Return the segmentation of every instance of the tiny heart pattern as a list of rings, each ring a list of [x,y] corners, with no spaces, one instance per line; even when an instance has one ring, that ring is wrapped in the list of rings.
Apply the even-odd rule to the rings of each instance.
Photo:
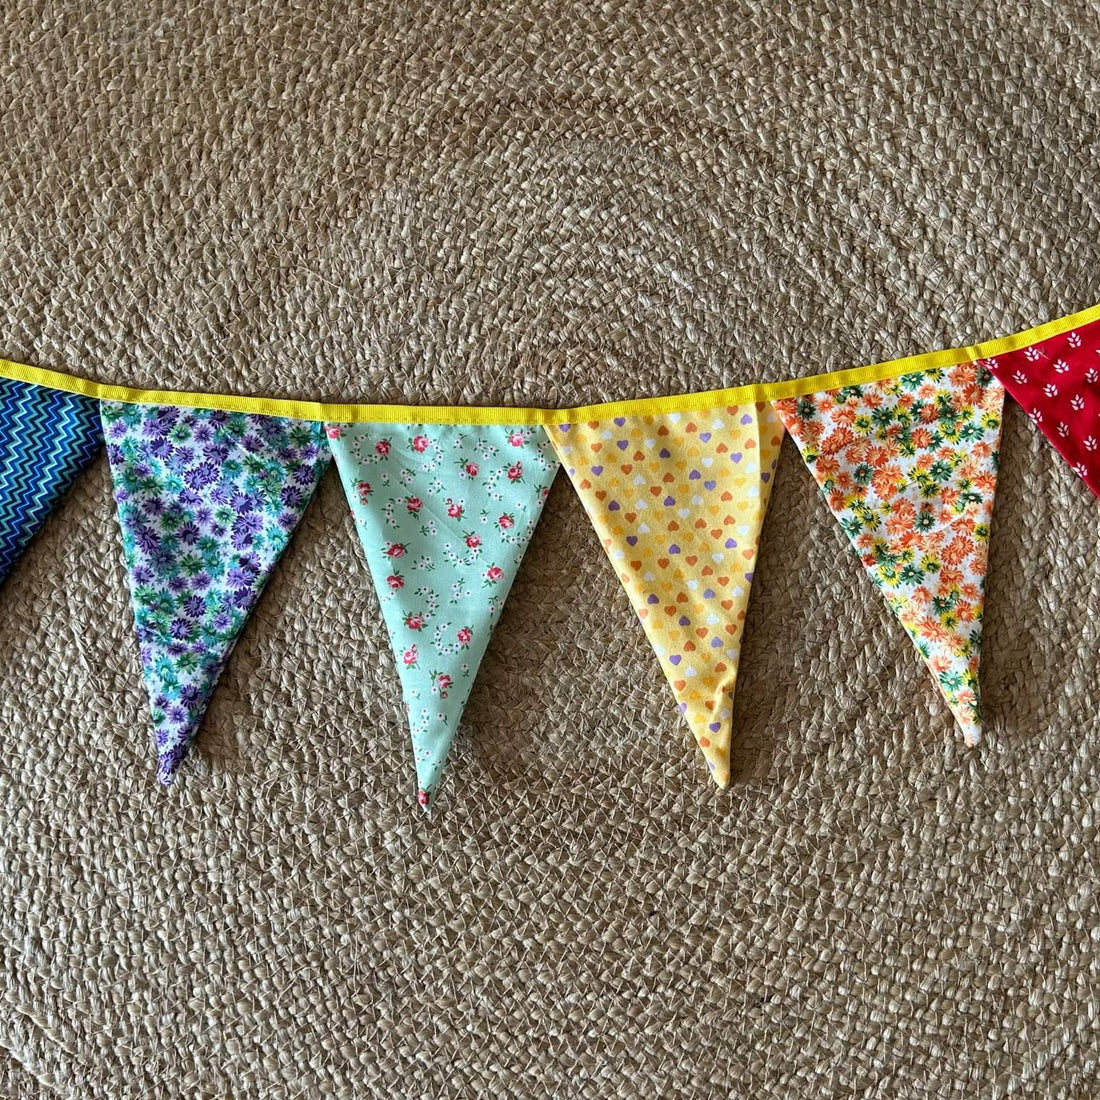
[[[751,587],[751,575],[744,572],[754,555],[770,494],[770,486],[783,429],[771,404],[761,403],[683,415],[645,415],[557,428],[547,433],[616,569],[647,636],[660,658],[678,706],[694,735],[716,782],[728,783],[730,728],[740,638]],[[632,461],[621,465],[600,464],[598,443],[612,439],[617,450],[630,454]],[[683,668],[684,654],[691,654],[691,668]],[[623,500],[631,502],[630,512],[619,506]],[[650,608],[664,610],[664,615],[650,614]]]

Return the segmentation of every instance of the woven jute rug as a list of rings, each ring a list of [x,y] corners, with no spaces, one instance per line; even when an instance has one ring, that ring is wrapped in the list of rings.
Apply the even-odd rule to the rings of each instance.
[[[396,673],[340,488],[330,473],[232,658],[188,768],[171,790],[158,788],[105,459],[84,477],[0,592],[0,1035],[4,1097],[570,1097],[1089,1097],[1097,1094],[1100,959],[1095,835],[1100,788],[1098,503],[1013,405],[1008,410],[995,519],[983,665],[987,742],[966,751],[924,666],[857,562],[789,441],[784,447],[744,644],[730,790],[712,789],[640,628],[567,482],[559,478],[481,674],[433,817],[419,812]],[[1100,11],[1094,2],[811,3],[327,4],[10,3],[0,7],[0,355],[114,382],[334,400],[560,404],[678,392],[836,369],[1012,332],[1100,301]]]

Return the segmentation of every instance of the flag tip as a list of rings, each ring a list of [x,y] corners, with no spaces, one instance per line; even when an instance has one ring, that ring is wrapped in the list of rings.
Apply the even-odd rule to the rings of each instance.
[[[724,790],[729,786],[730,778],[730,771],[728,762],[715,763],[711,758],[706,760],[709,775],[717,787]]]
[[[177,746],[158,756],[157,761],[157,779],[162,786],[167,787],[173,784],[187,753],[190,744],[186,743]]]
[[[430,813],[432,808],[431,803],[431,794],[428,790],[420,789],[417,794],[417,801],[421,808],[426,813]]]
[[[964,715],[955,710],[954,715],[957,724],[963,736],[964,745],[968,748],[978,747],[983,742],[983,731],[980,720],[976,720],[974,716],[969,714]]]

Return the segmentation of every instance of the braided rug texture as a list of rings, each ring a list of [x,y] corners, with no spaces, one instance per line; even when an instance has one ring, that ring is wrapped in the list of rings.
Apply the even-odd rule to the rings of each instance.
[[[105,459],[92,465],[0,592],[0,1095],[23,1098],[606,1097],[1088,1097],[1098,1094],[1100,719],[1099,503],[1013,406],[1008,409],[993,538],[983,668],[988,740],[968,752],[914,649],[857,562],[789,441],[785,442],[744,644],[730,790],[713,790],[625,597],[566,481],[559,478],[479,679],[434,817],[419,812],[398,682],[340,486],[329,474],[230,662],[188,769],[170,791],[158,788]],[[678,392],[836,369],[1012,332],[1100,301],[1100,8],[1082,1],[552,3],[29,2],[0,6],[0,355],[115,382],[337,400],[557,404]]]

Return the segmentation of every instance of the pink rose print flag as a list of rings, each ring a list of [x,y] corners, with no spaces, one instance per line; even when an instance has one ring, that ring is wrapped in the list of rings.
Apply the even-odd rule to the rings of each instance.
[[[390,638],[408,711],[420,806],[430,809],[452,741],[492,632],[536,526],[558,466],[540,429],[494,425],[329,424],[325,428],[349,501]]]
[[[916,372],[901,377],[775,401],[776,408],[852,546],[925,661],[969,745],[977,745],[982,735],[979,677],[984,588],[995,489],[1004,390],[988,370],[973,362]]]
[[[143,670],[157,747],[159,781],[171,783],[191,746],[221,672],[254,606],[331,460],[320,425],[273,416],[102,401],[101,410]]]
[[[1027,347],[982,361],[1024,409],[1037,427],[1096,495],[1100,496],[1100,320],[1036,343]]]

